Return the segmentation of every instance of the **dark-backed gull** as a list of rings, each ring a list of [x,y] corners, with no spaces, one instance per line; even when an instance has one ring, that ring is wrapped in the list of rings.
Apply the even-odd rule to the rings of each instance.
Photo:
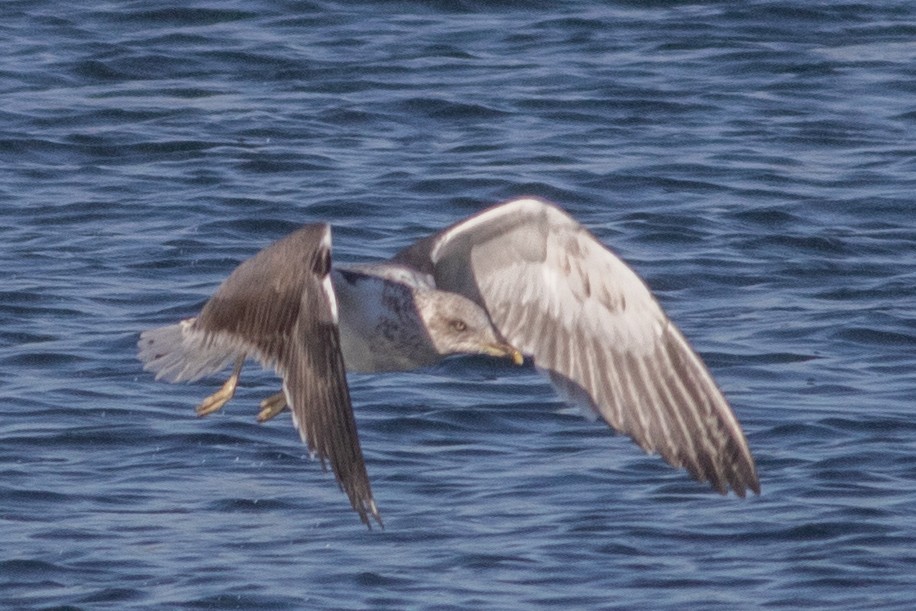
[[[263,422],[290,405],[294,422],[311,454],[328,463],[364,523],[381,522],[362,456],[344,370],[367,372],[405,370],[430,365],[451,354],[483,354],[523,362],[523,354],[550,379],[561,395],[598,416],[640,445],[724,494],[731,488],[742,498],[747,489],[760,492],[754,461],[739,423],[706,367],[665,313],[640,277],[559,207],[541,200],[526,197],[495,206],[419,241],[383,263],[331,267],[331,233],[328,224],[310,224],[272,244],[236,268],[194,318],[141,333],[138,348],[144,368],[171,382],[192,381],[234,365],[228,381],[196,409],[201,416],[218,410],[233,396],[244,360],[252,357],[266,368],[274,368],[283,380],[282,392],[263,400],[258,418]]]

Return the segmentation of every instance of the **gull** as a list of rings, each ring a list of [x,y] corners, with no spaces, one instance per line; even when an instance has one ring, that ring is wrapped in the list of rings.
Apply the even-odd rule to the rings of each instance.
[[[364,462],[346,379],[346,371],[375,372],[408,370],[431,365],[452,354],[480,354],[534,364],[564,398],[629,437],[648,453],[654,453],[723,494],[761,493],[755,464],[740,424],[709,371],[636,273],[561,208],[540,198],[522,198],[496,205],[411,245],[386,262],[331,267],[331,228],[326,224],[309,224],[268,246],[233,271],[195,317],[141,333],[137,353],[145,369],[170,382],[192,381],[234,366],[225,384],[197,407],[199,416],[216,412],[233,397],[245,359],[251,358],[282,377],[282,391],[262,401],[258,421],[268,420],[289,406],[293,422],[312,456],[329,465],[363,523],[371,527],[370,518],[382,525]]]

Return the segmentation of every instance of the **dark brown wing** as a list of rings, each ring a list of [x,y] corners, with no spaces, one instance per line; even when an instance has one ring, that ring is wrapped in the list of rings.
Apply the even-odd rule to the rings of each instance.
[[[329,275],[331,263],[331,238],[329,225],[317,224],[306,226],[269,246],[239,266],[224,282],[191,325],[188,333],[198,336],[198,341],[212,351],[215,345],[254,356],[266,367],[274,367],[284,380],[284,391],[297,428],[312,455],[329,464],[340,486],[363,521],[368,525],[370,515],[381,525],[381,519],[374,501],[360,445],[347,384],[339,337],[337,303]]]

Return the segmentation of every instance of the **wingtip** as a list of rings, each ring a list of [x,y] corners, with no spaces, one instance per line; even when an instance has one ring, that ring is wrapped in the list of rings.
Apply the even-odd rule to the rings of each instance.
[[[373,498],[368,501],[368,506],[363,506],[358,509],[361,521],[365,524],[370,531],[372,530],[372,522],[373,518],[381,530],[385,529],[383,521]]]
[[[761,492],[760,482],[755,478],[747,481],[735,482],[731,484],[731,490],[739,497],[743,499],[748,496],[748,491],[753,492],[755,496],[760,496]],[[720,489],[719,492],[724,495],[727,495],[729,490],[728,485],[724,489]]]
[[[744,477],[733,483],[732,486],[738,494],[740,488],[739,496],[744,499],[746,490],[753,492],[755,496],[760,496],[761,492],[761,485],[754,465],[752,459],[751,459],[748,465],[747,472]]]

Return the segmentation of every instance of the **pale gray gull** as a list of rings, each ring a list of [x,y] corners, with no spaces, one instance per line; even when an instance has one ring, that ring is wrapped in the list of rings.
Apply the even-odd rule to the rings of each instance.
[[[190,381],[235,366],[226,384],[197,407],[199,416],[217,411],[233,396],[244,360],[252,357],[266,368],[274,368],[283,380],[282,392],[263,400],[258,420],[265,421],[290,405],[293,421],[311,454],[330,465],[338,482],[365,524],[382,521],[372,494],[359,440],[344,371],[396,371],[428,366],[452,354],[479,354],[509,358],[521,365],[524,357],[548,377],[561,395],[630,437],[646,451],[660,456],[725,495],[730,487],[742,498],[748,489],[760,494],[755,464],[740,425],[708,370],[635,272],[560,208],[543,200],[524,197],[482,211],[404,249],[387,262],[331,267],[331,231],[327,224],[308,225],[270,245],[235,269],[195,317],[142,333],[138,345],[144,368],[171,382]]]

